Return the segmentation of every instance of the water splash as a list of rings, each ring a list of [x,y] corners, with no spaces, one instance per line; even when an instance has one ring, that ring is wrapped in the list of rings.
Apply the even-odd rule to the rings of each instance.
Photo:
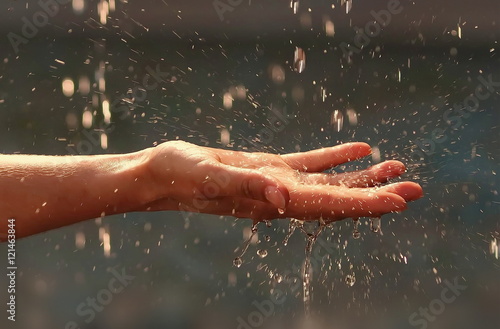
[[[289,223],[289,229],[287,234],[282,242],[284,246],[287,246],[289,240],[295,231],[295,229],[299,226],[303,225],[303,222],[300,221],[292,218]]]
[[[255,220],[251,228],[251,234],[244,243],[240,253],[238,257],[236,257],[233,261],[233,265],[238,268],[243,264],[243,257],[247,251],[252,240],[258,231],[257,227],[259,222]]]
[[[310,318],[311,290],[310,286],[312,275],[311,260],[311,256],[312,250],[317,239],[320,234],[327,225],[321,224],[320,223],[318,229],[313,233],[307,233],[308,237],[305,252],[304,268],[303,277],[303,293],[304,311],[306,320]]]

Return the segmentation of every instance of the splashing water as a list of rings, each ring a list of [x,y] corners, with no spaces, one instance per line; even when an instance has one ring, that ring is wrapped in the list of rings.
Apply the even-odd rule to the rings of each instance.
[[[305,252],[304,268],[303,279],[303,297],[305,317],[307,321],[310,317],[311,291],[310,292],[311,287],[310,286],[312,275],[311,260],[311,256],[312,250],[317,239],[320,234],[326,226],[326,225],[320,223],[318,229],[313,233],[307,233],[308,237]]]
[[[247,239],[244,244],[238,257],[237,257],[233,260],[233,264],[234,266],[239,268],[243,263],[242,257],[244,256],[247,251],[252,240],[256,234],[258,230],[257,226],[259,222],[255,220],[251,228],[251,234]],[[267,250],[266,252],[266,257],[267,255]]]
[[[311,302],[312,298],[311,291],[311,282],[313,274],[313,270],[311,264],[311,257],[314,246],[318,238],[325,228],[333,226],[333,223],[325,223],[322,219],[318,219],[317,226],[313,232],[309,232],[305,226],[305,221],[291,218],[289,224],[288,231],[282,243],[286,247],[292,235],[293,235],[297,228],[308,237],[305,249],[305,258],[303,264],[303,270],[302,277],[304,314],[306,323],[312,322],[311,313]],[[245,241],[238,257],[233,260],[233,265],[239,268],[243,263],[243,257],[247,251],[252,240],[257,232],[257,226],[259,222],[254,222],[251,229],[251,235]],[[370,227],[372,232],[376,233],[380,233],[380,217],[370,218]],[[359,218],[356,217],[352,219],[354,223],[353,234],[354,239],[360,238],[359,225]],[[344,278],[344,282],[350,287],[354,286],[356,280],[355,273],[350,273]],[[261,258],[267,257],[269,253],[266,249],[260,249],[255,252]],[[271,273],[270,274],[278,283],[282,281],[282,277],[278,274]],[[268,243],[271,239],[267,234],[264,238]],[[265,221],[267,227],[271,226],[269,221]]]
[[[288,245],[289,238],[292,236],[295,231],[296,228],[304,224],[300,221],[292,218],[291,220],[290,218],[289,228],[288,232],[283,241],[283,245],[286,246]]]

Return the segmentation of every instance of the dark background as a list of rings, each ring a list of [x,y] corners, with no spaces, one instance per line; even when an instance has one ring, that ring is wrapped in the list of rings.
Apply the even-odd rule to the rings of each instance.
[[[117,1],[105,24],[101,24],[98,8],[100,1],[85,1],[85,9],[77,15],[70,2],[15,51],[8,39],[9,32],[22,36],[23,16],[31,22],[41,7],[37,2],[7,1],[0,3],[0,152],[63,155],[131,152],[168,140],[180,139],[207,146],[283,153],[334,145],[346,141],[365,141],[380,151],[380,160],[399,158],[410,168],[404,178],[422,183],[426,194],[403,214],[383,216],[382,235],[372,234],[364,218],[359,241],[352,238],[352,222],[340,222],[320,236],[335,246],[313,276],[313,312],[331,328],[414,328],[408,318],[440,297],[447,281],[457,280],[468,288],[427,326],[431,328],[500,328],[500,262],[490,250],[493,241],[500,241],[499,212],[500,133],[499,86],[476,109],[460,118],[445,113],[474,93],[480,76],[500,82],[498,1],[400,1],[403,8],[359,53],[343,54],[340,44],[353,43],[356,28],[374,20],[369,11],[386,10],[388,1],[354,1],[348,14],[340,1],[301,1],[295,15],[288,1],[243,1],[219,18],[212,1]],[[238,317],[245,319],[257,309],[254,303],[269,300],[273,288],[286,292],[286,299],[260,328],[295,327],[303,314],[302,291],[275,277],[301,267],[304,257],[305,237],[297,232],[285,248],[281,243],[287,229],[286,220],[274,221],[272,228],[260,227],[260,243],[251,245],[242,268],[233,267],[234,250],[241,245],[250,221],[193,214],[168,212],[128,214],[93,220],[17,241],[18,322],[14,325],[1,315],[1,328],[62,328],[71,320],[84,328],[238,328]],[[112,276],[110,269],[124,270],[136,278],[89,322],[75,312],[78,305],[106,288]],[[287,121],[269,136],[262,133],[273,126],[270,108],[290,114]],[[165,76],[155,89],[146,90],[142,79],[158,66]],[[301,74],[293,70],[295,46],[306,52],[306,68]],[[61,90],[64,78],[74,81],[75,93],[68,98]],[[342,169],[354,169],[381,161],[375,156]],[[109,233],[111,250],[107,256],[98,231]],[[108,147],[90,141],[88,132],[95,136],[107,135]],[[340,129],[330,121],[335,110],[342,114],[344,121]],[[112,103],[111,124],[104,121],[103,104]],[[92,113],[92,128],[83,127],[83,111]],[[325,21],[334,22],[335,36],[325,35]],[[231,108],[223,107],[226,92],[235,98]],[[222,130],[230,131],[230,144],[220,142]],[[81,78],[90,82],[90,92],[79,89]],[[421,141],[432,139],[435,128],[443,129],[430,145]],[[285,76],[283,81],[272,80],[273,69]],[[133,89],[145,91],[144,98],[133,99]],[[266,259],[255,256],[258,249],[269,250]],[[356,281],[351,287],[345,283],[347,275],[355,275]],[[348,119],[350,113],[356,113],[357,123]],[[0,245],[0,254],[6,256],[6,245]],[[243,97],[237,98],[237,90],[246,90]],[[84,248],[76,242],[85,236]],[[6,287],[3,271],[0,286]]]

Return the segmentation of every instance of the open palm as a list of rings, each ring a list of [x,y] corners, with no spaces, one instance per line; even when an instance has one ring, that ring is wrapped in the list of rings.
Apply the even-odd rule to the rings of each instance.
[[[348,173],[328,174],[322,172],[338,165],[364,157],[371,153],[370,145],[363,143],[352,143],[300,153],[281,155],[265,153],[251,153],[226,150],[197,146],[189,143],[176,141],[161,144],[151,151],[150,172],[157,186],[159,198],[146,206],[146,210],[180,210],[221,215],[229,215],[257,220],[290,217],[306,220],[321,218],[331,221],[352,217],[376,217],[386,213],[403,211],[406,207],[406,202],[421,198],[422,190],[418,184],[411,182],[402,182],[380,186],[389,179],[401,175],[406,169],[400,161],[387,161],[363,170]]]

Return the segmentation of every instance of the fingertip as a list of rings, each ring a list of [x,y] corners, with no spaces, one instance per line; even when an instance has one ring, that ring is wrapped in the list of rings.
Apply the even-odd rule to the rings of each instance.
[[[283,196],[285,200],[285,208],[287,207],[290,202],[290,193],[287,187],[282,184],[279,184],[278,189]]]
[[[402,174],[406,171],[406,167],[402,162],[395,160],[388,160],[390,161],[386,161],[388,169],[391,173],[398,174]]]
[[[399,212],[403,211],[407,209],[407,203],[405,199],[399,195],[394,193],[384,193],[386,199],[389,204],[390,211],[394,211]]]
[[[374,169],[377,174],[380,174],[389,178],[402,175],[406,170],[406,169],[405,165],[401,162],[396,160],[388,160],[370,167],[373,171]]]
[[[403,198],[407,201],[413,201],[419,199],[423,196],[423,189],[418,183],[406,181],[407,182],[401,182],[388,185],[380,188],[387,192],[393,193],[398,195]]]
[[[424,194],[423,192],[423,188],[420,185],[420,184],[413,182],[404,182],[400,184],[403,185],[407,191],[408,196],[411,197],[411,200],[416,200],[422,198]]]
[[[372,149],[370,145],[364,142],[355,142],[351,143],[348,143],[350,146],[356,150],[356,155],[360,157],[367,156],[371,154],[372,153]]]
[[[288,204],[289,202],[289,195],[288,190],[282,188],[274,185],[268,185],[265,189],[264,191],[265,199],[274,206],[280,210],[284,212],[284,210]]]

